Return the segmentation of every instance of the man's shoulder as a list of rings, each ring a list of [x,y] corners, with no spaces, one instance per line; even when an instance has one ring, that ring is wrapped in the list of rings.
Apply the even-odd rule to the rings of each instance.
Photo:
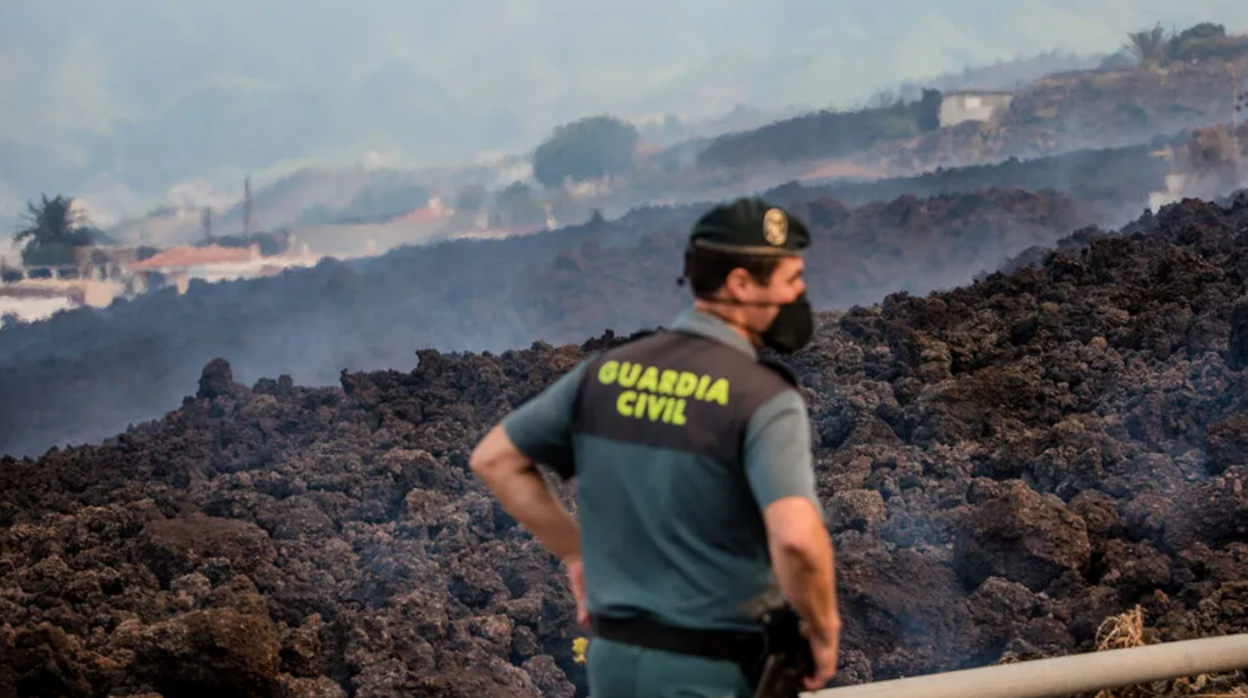
[[[781,379],[787,386],[800,391],[801,387],[800,379],[795,371],[789,366],[777,360],[764,357],[760,357],[759,364],[767,369],[773,374]]]
[[[649,329],[644,329],[633,332],[626,337],[621,337],[608,330],[604,336],[591,339],[581,345],[581,350],[592,356],[597,357],[616,352],[627,347],[665,332],[664,327]]]

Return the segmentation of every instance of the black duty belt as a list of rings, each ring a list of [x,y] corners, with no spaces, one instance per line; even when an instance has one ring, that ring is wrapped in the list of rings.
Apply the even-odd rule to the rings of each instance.
[[[593,624],[595,634],[604,639],[653,649],[697,656],[710,659],[732,661],[738,663],[747,674],[762,657],[765,650],[765,639],[762,632],[681,628],[661,623],[645,615],[631,618],[594,617]]]

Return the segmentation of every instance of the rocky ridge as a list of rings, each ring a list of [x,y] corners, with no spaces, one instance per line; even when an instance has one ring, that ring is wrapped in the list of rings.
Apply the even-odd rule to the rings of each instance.
[[[820,495],[832,513],[845,624],[841,684],[1087,650],[1103,618],[1141,604],[1152,634],[1166,640],[1242,631],[1245,578],[1248,372],[1248,195],[1227,206],[1187,199],[1114,234],[1085,230],[1058,252],[1015,261],[1014,270],[924,298],[896,292],[879,305],[822,315],[814,344],[789,360],[803,380],[813,418]],[[51,451],[41,458],[0,460],[0,696],[413,696],[572,696],[583,692],[583,677],[571,658],[572,605],[559,569],[470,478],[466,455],[487,427],[593,351],[620,339],[610,333],[582,344],[473,355],[422,351],[415,371],[343,372],[339,387],[299,388],[286,376],[240,385],[224,359],[210,361],[179,409],[97,446]]]

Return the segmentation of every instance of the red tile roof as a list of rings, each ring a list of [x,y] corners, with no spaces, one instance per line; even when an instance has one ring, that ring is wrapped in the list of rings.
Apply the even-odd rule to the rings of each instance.
[[[189,267],[213,264],[247,262],[258,256],[258,251],[248,248],[233,248],[213,245],[205,247],[180,247],[163,250],[148,259],[129,264],[129,269],[144,270],[172,267]]]

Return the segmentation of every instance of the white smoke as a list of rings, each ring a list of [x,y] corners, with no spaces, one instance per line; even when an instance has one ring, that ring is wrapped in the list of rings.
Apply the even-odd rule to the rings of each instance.
[[[1172,173],[1165,177],[1166,191],[1152,192],[1149,196],[1149,208],[1155,215],[1163,206],[1180,201],[1188,189],[1188,179],[1186,175]]]
[[[22,245],[10,238],[4,237],[0,237],[0,267],[6,266],[11,266],[16,267],[21,266],[21,253]]]
[[[1150,193],[1149,208],[1155,213],[1163,206],[1189,198],[1213,199],[1248,185],[1248,155],[1245,151],[1243,137],[1248,131],[1238,136],[1235,130],[1226,124],[1192,131],[1188,141],[1176,149],[1168,147],[1156,154],[1169,161],[1171,172],[1165,178],[1166,190]]]
[[[170,205],[179,209],[200,209],[207,207],[217,210],[227,210],[239,200],[237,195],[221,191],[215,188],[202,178],[178,183],[169,188],[167,195],[167,199]]]

